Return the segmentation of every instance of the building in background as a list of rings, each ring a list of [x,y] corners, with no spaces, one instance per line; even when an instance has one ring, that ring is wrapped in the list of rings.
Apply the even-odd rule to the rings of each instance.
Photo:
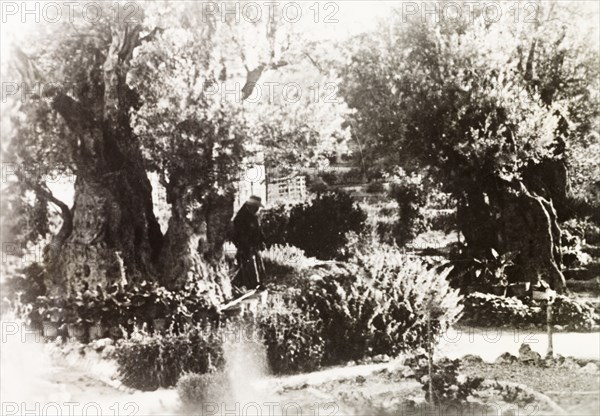
[[[307,195],[305,175],[292,175],[284,177],[276,177],[269,175],[264,165],[260,164],[249,166],[244,170],[236,186],[237,191],[234,203],[235,213],[251,195],[255,195],[259,197],[263,200],[263,204],[267,207],[283,203],[297,203],[306,200]]]

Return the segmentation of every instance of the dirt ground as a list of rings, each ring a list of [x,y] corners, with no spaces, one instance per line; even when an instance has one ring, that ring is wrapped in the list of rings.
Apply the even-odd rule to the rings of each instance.
[[[101,381],[89,367],[54,361],[48,356],[43,345],[17,342],[9,342],[2,345],[2,414],[24,414],[33,410],[37,414],[125,414],[148,415],[222,415],[232,411],[239,414],[363,415],[409,415],[434,414],[423,409],[407,408],[405,404],[411,401],[417,406],[423,406],[424,393],[418,381],[408,377],[410,370],[402,364],[401,359],[386,363],[366,364],[331,368],[317,372],[284,377],[272,377],[259,370],[243,374],[239,369],[248,369],[248,362],[243,353],[238,355],[239,367],[229,375],[236,387],[236,394],[226,398],[216,398],[203,409],[182,410],[176,389],[163,389],[152,392],[137,392],[115,387]],[[493,364],[489,362],[463,363],[461,370],[466,376],[479,376],[491,381],[497,380],[522,384],[547,396],[570,415],[600,415],[600,375],[562,367],[543,368],[519,364]],[[580,338],[570,338],[570,344],[579,345],[580,358],[590,355],[589,334],[580,334]],[[503,415],[556,414],[541,408],[522,407],[502,412]],[[456,354],[479,354],[483,351],[477,343],[466,342],[452,352]],[[486,414],[484,409],[474,403],[475,408],[464,414]],[[456,410],[448,411],[440,414],[456,414]],[[497,414],[488,409],[487,414]]]
[[[203,408],[182,409],[176,391],[172,389],[163,389],[153,392],[123,392],[107,385],[81,371],[62,367],[53,367],[46,372],[44,379],[44,394],[49,402],[76,402],[81,410],[85,406],[102,409],[102,414],[112,414],[116,408],[123,414],[156,415],[218,415],[233,411],[237,414],[265,414],[278,415],[287,414],[352,415],[417,415],[423,413],[423,390],[416,380],[406,377],[408,369],[397,362],[333,368],[318,372],[293,376],[253,380],[248,392],[252,393],[236,399],[229,398],[206,404]],[[460,370],[466,375],[521,383],[548,396],[566,411],[567,415],[600,415],[599,375],[585,374],[562,368],[540,368],[518,364],[499,365],[482,363],[464,365]],[[516,406],[513,411],[502,411],[504,415],[518,414],[555,415],[545,407],[533,404]],[[481,404],[466,405],[470,415],[485,411]],[[407,401],[414,401],[416,408],[406,408]]]
[[[462,366],[461,370],[468,376],[477,376],[492,380],[500,380],[524,384],[535,390],[544,394],[565,410],[568,415],[600,415],[600,374],[587,374],[580,371],[560,367],[542,368],[531,365],[515,364],[506,364],[500,365],[485,363],[473,363]]]

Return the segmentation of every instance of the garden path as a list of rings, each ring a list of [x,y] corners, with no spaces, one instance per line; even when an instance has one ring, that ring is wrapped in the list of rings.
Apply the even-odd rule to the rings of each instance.
[[[492,362],[505,351],[517,356],[521,343],[528,343],[533,350],[545,357],[548,345],[547,333],[539,330],[504,328],[480,328],[458,327],[449,331],[442,337],[437,351],[438,355],[454,359],[459,358],[467,354],[479,355],[485,362]],[[583,333],[569,332],[558,332],[553,334],[553,353],[576,358],[600,360],[600,332]]]

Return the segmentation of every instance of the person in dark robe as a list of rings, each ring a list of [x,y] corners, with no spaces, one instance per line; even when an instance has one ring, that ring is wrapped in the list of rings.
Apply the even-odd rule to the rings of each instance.
[[[236,258],[239,270],[233,282],[238,288],[254,289],[259,287],[264,279],[264,267],[259,252],[264,246],[264,239],[260,227],[257,214],[260,208],[262,208],[261,198],[256,196],[252,196],[243,205],[234,218],[233,223],[232,241],[237,249]]]

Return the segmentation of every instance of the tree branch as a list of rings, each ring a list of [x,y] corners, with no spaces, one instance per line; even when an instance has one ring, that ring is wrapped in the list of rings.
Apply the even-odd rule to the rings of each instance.
[[[64,244],[71,234],[73,230],[73,216],[71,211],[66,204],[55,197],[50,190],[43,185],[38,183],[27,182],[27,183],[39,197],[45,199],[54,204],[60,209],[63,222],[59,231],[53,236],[52,240],[46,248],[46,262],[51,263],[57,259]]]
[[[68,206],[63,202],[54,196],[51,191],[44,186],[40,184],[34,184],[30,182],[28,183],[33,189],[37,195],[51,202],[59,208],[61,212],[61,217],[66,221],[72,221],[72,214]]]
[[[149,34],[145,36],[140,38],[137,46],[141,45],[144,41],[145,42],[151,41],[155,39],[157,34],[161,34],[163,33],[165,29],[159,27],[155,27]]]
[[[64,93],[60,86],[52,85],[47,85],[43,90],[44,98],[50,98],[52,101],[51,107],[56,111],[64,118],[68,126],[75,131],[96,126],[94,119],[93,114],[85,109],[81,103],[75,100]],[[33,62],[28,55],[23,52],[19,46],[13,45],[14,56],[13,65],[21,77],[23,82],[32,86],[38,83],[46,83],[46,79]]]
[[[319,64],[319,63],[314,60],[307,52],[302,53],[308,58],[312,65],[316,67],[318,69],[319,73],[323,74],[324,72],[322,68]]]

